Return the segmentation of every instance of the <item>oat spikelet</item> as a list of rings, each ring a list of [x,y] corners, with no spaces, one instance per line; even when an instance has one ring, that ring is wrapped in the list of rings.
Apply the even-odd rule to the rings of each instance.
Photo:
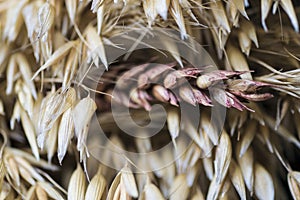
[[[255,166],[254,171],[255,169],[255,175],[254,180],[255,180],[254,184],[255,194],[258,198],[259,199],[274,199],[275,195],[275,191],[273,181],[271,176],[267,170],[262,166],[261,165],[256,163]]]
[[[171,1],[171,13],[178,26],[181,33],[181,38],[184,39],[188,37],[183,16],[182,11],[180,7],[180,5],[178,1],[179,0],[175,0]]]
[[[68,200],[80,200],[84,199],[85,194],[86,190],[86,178],[84,173],[80,165],[78,163],[76,169],[73,173],[70,179],[68,189]]]
[[[85,155],[84,154],[87,150],[85,145],[91,119],[93,115],[97,108],[96,104],[95,104],[94,100],[89,97],[83,98],[85,99],[80,100],[78,104],[74,107],[73,112],[74,130],[78,141],[77,142],[77,150],[80,151],[80,158],[81,162],[83,160]]]
[[[87,188],[85,198],[86,200],[99,199],[103,198],[105,192],[106,186],[107,184],[105,179],[101,174],[100,170],[98,170],[97,174],[93,177]]]
[[[52,65],[53,65],[61,61],[61,59],[65,57],[69,52],[71,48],[75,47],[78,43],[78,41],[70,41],[63,45],[58,48],[51,56],[46,62],[46,63],[39,68],[35,73],[32,78],[33,79],[42,71],[46,69]]]
[[[68,110],[64,112],[61,119],[58,131],[58,141],[57,154],[60,164],[62,164],[62,161],[67,151],[68,146],[74,134],[73,132],[74,130],[74,125],[72,113],[72,108],[69,108]]]
[[[292,195],[295,200],[298,200],[300,195],[300,173],[295,171],[290,171],[292,172],[289,172],[287,177],[288,179],[288,184]]]

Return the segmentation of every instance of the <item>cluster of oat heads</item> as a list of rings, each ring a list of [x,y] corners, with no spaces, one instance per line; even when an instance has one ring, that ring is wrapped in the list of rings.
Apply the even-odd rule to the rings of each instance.
[[[224,1],[166,0],[81,0],[35,0],[1,0],[0,5],[0,127],[1,138],[0,159],[0,199],[146,199],[275,199],[300,198],[299,160],[300,136],[299,71],[300,44],[299,27],[299,2],[290,0],[263,0],[259,1],[241,0]],[[165,137],[170,137],[177,149],[185,149],[186,145],[176,138],[181,134],[187,134],[193,141],[183,156],[165,168],[141,174],[133,174],[133,165],[127,163],[118,173],[90,158],[86,144],[90,120],[97,107],[101,110],[107,102],[106,96],[94,100],[87,95],[81,101],[74,88],[76,72],[88,68],[92,63],[97,67],[104,67],[108,70],[103,77],[103,85],[99,84],[99,92],[108,93],[114,85],[119,92],[115,99],[129,107],[150,110],[152,103],[159,101],[169,105]],[[144,30],[152,27],[166,27],[180,31],[182,39],[192,37],[204,46],[218,64],[220,70],[205,73],[195,66],[186,66],[174,44],[168,41],[161,42],[177,62],[152,66],[145,63],[141,66],[134,63],[122,69],[122,65],[111,67],[106,56],[105,45],[120,47],[109,39],[128,30]],[[228,109],[224,129],[220,137],[209,125],[209,112],[204,108],[197,128],[187,119],[183,128],[180,123],[180,115],[176,107],[180,101],[211,107],[212,98]],[[108,123],[104,130],[112,134],[110,140],[126,149],[134,149],[138,152],[150,151],[156,142],[149,140],[136,140],[134,145],[129,147],[116,125]],[[175,158],[176,152],[164,151],[162,155],[147,162],[154,170],[164,158]],[[134,80],[130,99],[117,82],[121,76],[120,82]],[[99,116],[110,122],[110,109],[103,109]],[[79,84],[88,94],[93,89]],[[191,87],[184,87],[183,80],[187,80]],[[210,96],[209,87],[216,89]],[[222,82],[222,88],[215,87]],[[174,96],[174,89],[180,95]],[[272,98],[265,102],[257,102]]]

